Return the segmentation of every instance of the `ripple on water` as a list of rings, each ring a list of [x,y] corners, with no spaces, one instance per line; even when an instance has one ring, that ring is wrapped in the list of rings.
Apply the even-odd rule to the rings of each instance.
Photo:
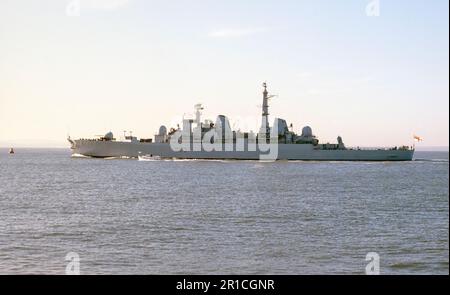
[[[364,273],[366,253],[374,251],[380,253],[382,274],[449,274],[448,238],[448,153],[442,156],[417,153],[417,161],[401,163],[305,162],[205,161],[193,160],[141,162],[134,160],[108,160],[71,158],[69,151],[33,150],[23,152],[13,159],[0,153],[2,168],[0,175],[0,215],[2,225],[0,229],[0,273],[64,273],[67,252],[78,252],[82,262],[82,272],[86,274],[202,273],[263,274],[307,274]]]

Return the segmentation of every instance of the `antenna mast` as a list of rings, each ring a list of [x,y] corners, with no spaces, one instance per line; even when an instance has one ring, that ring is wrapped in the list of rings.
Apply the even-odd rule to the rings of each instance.
[[[262,86],[264,87],[263,94],[262,115],[262,120],[260,129],[259,134],[259,138],[264,139],[267,141],[268,138],[270,138],[270,127],[268,118],[269,114],[269,107],[268,103],[269,99],[275,96],[276,95],[269,95],[268,91],[267,90],[267,84],[265,81]]]

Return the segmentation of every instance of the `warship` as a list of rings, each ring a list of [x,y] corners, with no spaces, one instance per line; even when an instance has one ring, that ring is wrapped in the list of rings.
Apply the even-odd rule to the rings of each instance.
[[[268,160],[357,161],[409,161],[413,159],[414,147],[406,146],[382,148],[352,148],[345,145],[342,138],[338,135],[336,143],[321,143],[313,133],[312,128],[308,126],[303,127],[300,134],[294,132],[292,124],[288,125],[284,119],[275,118],[272,127],[269,123],[269,99],[275,96],[269,94],[266,83],[263,83],[263,100],[261,114],[261,126],[258,132],[243,132],[231,129],[228,117],[219,114],[215,122],[207,119],[202,122],[201,113],[204,107],[200,104],[195,105],[195,117],[182,120],[182,129],[178,126],[169,130],[164,126],[160,127],[158,132],[152,139],[138,138],[132,135],[125,135],[123,140],[117,140],[111,131],[95,139],[74,139],[68,138],[73,154],[99,158],[118,157],[149,159],[191,159]]]

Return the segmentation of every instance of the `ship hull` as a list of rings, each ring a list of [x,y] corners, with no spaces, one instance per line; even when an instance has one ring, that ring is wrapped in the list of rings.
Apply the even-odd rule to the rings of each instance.
[[[384,149],[351,149],[339,150],[335,149],[325,150],[317,149],[311,144],[276,144],[276,151],[272,150],[273,157],[263,155],[267,155],[267,153],[259,150],[253,151],[212,151],[174,151],[168,143],[152,143],[108,141],[84,140],[75,140],[72,146],[72,150],[73,154],[79,154],[84,156],[104,158],[111,157],[126,157],[137,158],[139,154],[149,154],[163,158],[196,159],[218,159],[241,160],[258,160],[263,159],[317,161],[408,161],[413,160],[414,150]]]

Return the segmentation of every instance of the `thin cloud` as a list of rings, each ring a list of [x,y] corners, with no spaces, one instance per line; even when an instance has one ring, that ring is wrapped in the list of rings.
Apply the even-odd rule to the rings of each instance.
[[[120,9],[128,5],[132,0],[70,0],[66,6],[66,16],[80,16],[82,12],[89,11],[100,11],[98,10],[107,11],[112,11]]]
[[[87,7],[94,10],[116,10],[126,6],[132,1],[130,0],[82,0],[81,5],[87,4],[86,5]]]
[[[216,38],[227,38],[242,37],[256,34],[264,32],[268,31],[267,30],[263,28],[248,28],[246,29],[227,29],[214,31],[209,33],[209,37]]]

